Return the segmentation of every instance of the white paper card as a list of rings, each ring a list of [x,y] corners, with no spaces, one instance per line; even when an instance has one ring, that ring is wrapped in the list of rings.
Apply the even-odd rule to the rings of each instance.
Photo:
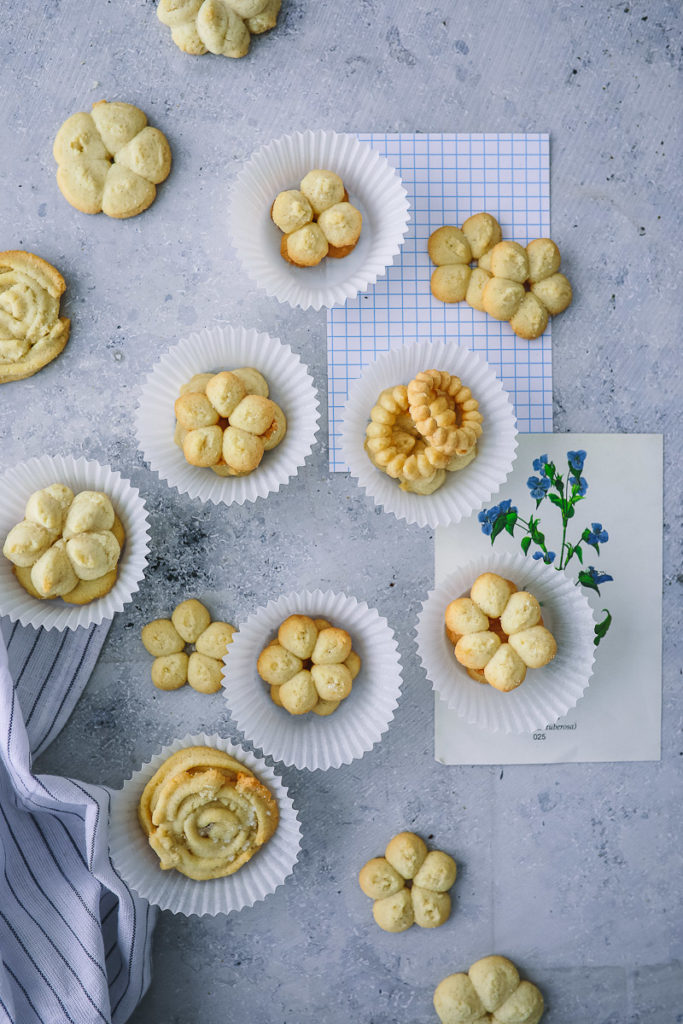
[[[544,499],[537,512],[527,481],[542,476],[532,463],[544,454],[567,479],[567,452],[587,452],[581,476],[587,484],[586,496],[577,503],[565,539],[573,544],[585,529],[597,537],[592,524],[599,524],[610,538],[597,548],[586,541],[581,545],[584,571],[591,567],[615,579],[599,584],[600,594],[585,591],[596,612],[596,621],[602,621],[608,608],[613,623],[597,648],[594,673],[584,696],[570,714],[530,736],[491,734],[467,723],[435,697],[435,759],[441,763],[464,765],[658,760],[661,756],[662,542],[663,448],[661,435],[520,434],[514,471],[492,505],[509,498],[527,522],[530,514],[540,520],[547,550],[556,552],[555,565],[561,549],[562,527],[560,510]],[[476,515],[460,524],[435,531],[435,579],[438,583],[464,561],[491,550],[491,538],[482,532],[482,524]],[[513,537],[504,531],[494,541],[494,550],[519,552],[524,532],[517,526]],[[575,555],[564,570],[575,580],[582,567]],[[539,547],[532,543],[527,558]]]

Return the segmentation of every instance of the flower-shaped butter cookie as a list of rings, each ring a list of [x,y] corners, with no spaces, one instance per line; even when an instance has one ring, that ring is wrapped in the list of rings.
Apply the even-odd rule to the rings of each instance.
[[[288,262],[300,267],[312,267],[320,263],[326,256],[339,259],[347,256],[354,250],[360,236],[363,218],[361,212],[348,201],[348,194],[342,180],[335,172],[324,169],[315,169],[308,172],[301,181],[298,189],[289,189],[277,194],[271,208],[271,219],[283,233],[281,244],[281,255]]]
[[[540,990],[529,981],[522,981],[514,964],[506,958],[498,955],[483,957],[472,965],[467,973],[452,974],[442,980],[435,990],[433,999],[435,1010],[443,1024],[538,1024],[544,1012],[544,1002]]]
[[[117,567],[125,539],[125,532],[108,496],[100,491],[82,491],[75,495],[69,487],[61,483],[54,483],[31,494],[25,507],[24,519],[10,530],[4,542],[3,553],[13,564],[13,572],[21,586],[33,597],[40,599],[62,598],[68,604],[83,605],[104,596],[114,587],[117,577]]]
[[[572,290],[568,279],[560,272],[560,252],[555,243],[547,238],[535,239],[525,247],[513,241],[503,241],[500,225],[489,213],[478,213],[469,218],[461,229],[447,225],[434,231],[428,241],[429,257],[436,266],[431,279],[431,290],[435,298],[448,303],[466,301],[470,306],[499,320],[509,321],[514,333],[528,341],[539,337],[545,329],[550,315],[557,315],[568,307],[572,299]],[[477,261],[477,267],[470,267],[472,261]]]
[[[263,33],[275,27],[281,6],[281,0],[160,0],[157,9],[158,18],[164,24],[170,27],[173,41],[183,51],[191,55],[202,55],[208,52],[234,58],[244,57],[250,49],[251,35]]]
[[[196,599],[187,599],[175,608],[170,619],[157,619],[144,626],[141,633],[142,642],[148,652],[154,656],[151,673],[153,683],[159,690],[177,690],[188,682],[198,692],[212,694],[220,691],[222,675],[222,659],[232,641],[235,630],[230,624],[220,621],[211,621],[211,615],[205,606]],[[188,654],[186,649],[188,645],[195,648]]]
[[[94,104],[91,113],[79,112],[67,119],[58,131],[53,148],[53,155],[58,165],[57,180],[60,190],[69,203],[82,212],[92,214],[103,212],[110,217],[120,219],[135,216],[149,207],[156,197],[156,185],[165,180],[171,169],[171,150],[165,137],[158,129],[148,126],[146,115],[135,106],[122,102],[108,102],[103,100]]]
[[[402,832],[392,838],[386,848],[384,857],[373,858],[364,865],[359,874],[359,884],[364,894],[373,900],[373,917],[382,930],[395,933],[405,931],[415,923],[424,928],[439,927],[449,918],[451,907],[449,890],[456,880],[457,863],[447,854],[439,850],[429,850],[423,840],[414,833]]]
[[[61,296],[66,288],[64,279],[56,269],[38,256],[22,251],[8,251],[0,253],[0,384],[26,378],[34,374],[61,353],[69,338],[70,320],[59,316]]]
[[[557,654],[557,644],[552,634],[543,624],[540,605],[531,593],[518,590],[514,583],[494,573],[489,572],[481,575],[474,581],[469,597],[460,597],[450,602],[445,611],[445,623],[447,635],[453,644],[456,658],[467,670],[471,678],[482,683],[487,683],[502,692],[510,692],[523,682],[528,668],[539,668],[549,663]]]
[[[352,648],[352,639],[346,631],[333,626],[325,619],[296,614],[290,616],[281,623],[277,636],[262,650],[257,662],[258,675],[270,686],[270,696],[274,703],[293,715],[307,714],[310,710],[322,717],[332,714],[351,692],[353,681],[360,671],[361,659]]]
[[[221,476],[244,476],[256,470],[266,452],[276,447],[285,436],[287,427],[286,418],[280,406],[269,398],[269,386],[262,374],[252,366],[218,373],[199,373],[184,385],[175,403],[176,427],[174,440],[182,449],[187,462],[198,467],[208,467]]]

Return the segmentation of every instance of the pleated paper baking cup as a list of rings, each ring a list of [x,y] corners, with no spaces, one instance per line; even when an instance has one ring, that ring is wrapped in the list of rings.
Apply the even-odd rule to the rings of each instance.
[[[111,801],[109,849],[113,866],[122,879],[140,896],[161,909],[184,915],[211,916],[233,913],[264,899],[282,885],[292,873],[300,853],[301,829],[296,810],[286,788],[274,770],[261,759],[217,735],[188,735],[166,746],[127,780],[122,789],[113,791]],[[137,813],[138,804],[146,784],[173,753],[190,746],[208,746],[225,752],[245,765],[271,792],[279,807],[279,821],[275,833],[247,862],[232,875],[222,878],[199,881],[188,878],[174,869],[162,870],[159,861],[139,823]]]
[[[108,495],[125,530],[126,538],[119,562],[117,580],[111,591],[103,597],[81,606],[67,604],[60,599],[38,600],[27,593],[19,584],[12,571],[12,562],[0,556],[0,615],[6,615],[23,625],[61,630],[85,627],[110,619],[130,602],[144,576],[149,548],[149,527],[144,502],[137,490],[115,470],[84,458],[46,455],[28,460],[6,471],[0,479],[0,537],[2,543],[12,527],[23,519],[26,502],[33,492],[58,482],[68,485],[75,493],[85,490],[102,491]]]
[[[401,683],[400,661],[393,631],[376,610],[345,594],[317,591],[286,594],[254,612],[239,628],[224,659],[224,694],[232,716],[240,730],[255,746],[278,762],[309,770],[335,768],[361,757],[376,744],[387,730],[397,707]],[[312,713],[294,716],[272,702],[269,686],[259,677],[256,666],[260,652],[276,634],[282,621],[292,614],[305,614],[313,618],[322,618],[350,633],[354,651],[361,657],[361,667],[350,694],[331,715],[324,718]]]
[[[492,369],[480,356],[453,342],[420,341],[395,346],[364,369],[361,377],[352,383],[342,420],[340,446],[342,456],[360,485],[377,504],[397,517],[420,526],[445,526],[459,522],[483,506],[499,489],[510,474],[517,450],[516,419],[510,398]],[[420,371],[436,368],[456,375],[470,388],[483,416],[483,432],[478,442],[476,458],[462,470],[447,474],[444,485],[430,496],[402,492],[397,481],[375,467],[364,450],[365,434],[371,411],[383,389],[401,384],[407,385]]]
[[[295,475],[311,453],[318,428],[319,413],[317,392],[307,368],[289,346],[266,334],[250,329],[215,326],[192,334],[173,347],[157,363],[141,388],[136,418],[139,447],[151,469],[172,487],[194,499],[212,503],[243,504],[276,491]],[[263,459],[255,471],[244,477],[220,477],[210,469],[190,465],[173,439],[175,426],[174,404],[182,386],[197,373],[237,369],[241,367],[256,367],[268,381],[270,397],[282,408],[287,420],[287,433],[277,447],[264,453]]]
[[[363,291],[383,276],[398,254],[407,231],[409,212],[407,194],[396,171],[378,152],[352,135],[325,131],[308,131],[281,137],[260,149],[243,168],[233,188],[230,212],[232,241],[248,276],[270,296],[296,307],[317,309],[341,304]],[[360,210],[363,218],[360,238],[352,252],[343,259],[325,258],[315,267],[301,268],[288,263],[280,254],[282,234],[270,217],[271,207],[279,191],[298,188],[304,176],[313,169],[329,169],[341,177],[349,195],[349,201]]]
[[[418,617],[417,632],[418,653],[433,688],[447,705],[466,721],[487,731],[523,734],[540,729],[562,717],[577,704],[589,684],[594,662],[594,616],[586,597],[565,573],[543,563],[514,553],[498,554],[492,553],[467,563],[452,573],[430,593]],[[514,690],[504,694],[488,684],[482,684],[471,679],[466,670],[456,659],[445,631],[444,616],[447,605],[456,598],[468,595],[475,579],[484,572],[494,572],[513,582],[519,590],[529,590],[541,604],[544,625],[553,633],[557,643],[557,654],[550,663],[540,669],[528,669],[524,682]]]

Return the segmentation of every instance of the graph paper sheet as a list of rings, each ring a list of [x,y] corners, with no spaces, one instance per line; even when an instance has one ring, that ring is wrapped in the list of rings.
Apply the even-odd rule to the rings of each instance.
[[[534,238],[549,236],[549,141],[548,134],[386,134],[360,133],[357,138],[374,146],[397,170],[408,193],[411,217],[408,233],[396,262],[379,282],[362,295],[328,311],[327,326],[329,394],[330,471],[343,471],[347,468],[339,453],[340,429],[350,381],[359,377],[364,367],[393,344],[429,338],[455,340],[472,350],[481,353],[498,374],[514,403],[520,432],[552,432],[552,391],[551,324],[541,338],[530,343],[516,337],[507,323],[498,322],[463,303],[445,304],[435,299],[430,292],[431,263],[427,254],[427,239],[434,230],[444,224],[461,225],[471,214],[486,210],[500,221],[504,237],[524,245]]]

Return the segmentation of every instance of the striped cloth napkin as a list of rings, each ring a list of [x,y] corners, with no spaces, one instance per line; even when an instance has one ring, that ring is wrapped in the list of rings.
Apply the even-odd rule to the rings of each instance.
[[[109,790],[57,776],[32,775],[31,758],[46,748],[66,722],[91,673],[111,623],[61,633],[17,625],[0,618],[0,1022],[15,1024],[89,1024],[93,1022],[123,1022],[130,1016],[149,984],[151,967],[151,938],[157,911],[127,889],[112,868],[108,853]]]

